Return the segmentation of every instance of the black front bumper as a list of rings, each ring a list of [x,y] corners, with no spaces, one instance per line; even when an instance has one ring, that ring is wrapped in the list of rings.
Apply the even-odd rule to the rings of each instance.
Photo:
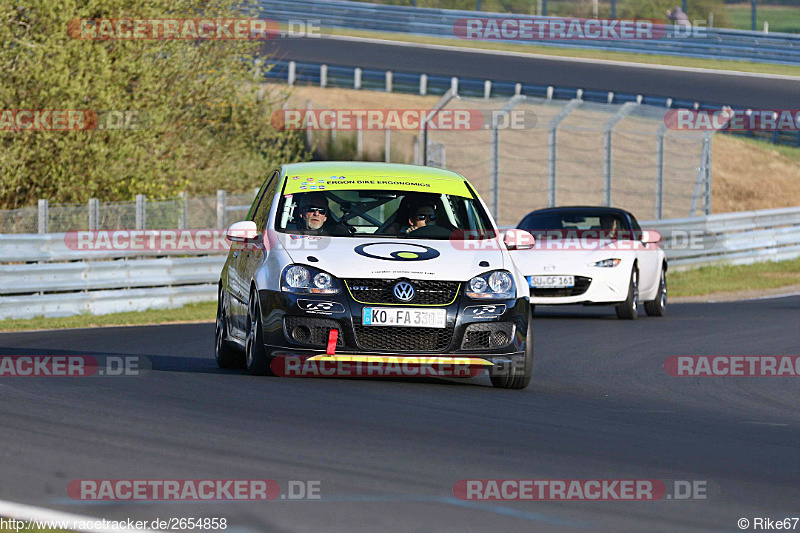
[[[409,307],[402,304],[374,303],[362,303],[355,300],[347,288],[335,295],[301,295],[269,290],[259,290],[263,320],[264,343],[268,353],[275,355],[289,355],[308,356],[327,353],[330,329],[338,329],[338,339],[335,350],[336,355],[358,354],[403,356],[422,355],[457,355],[461,357],[474,357],[498,362],[517,362],[524,354],[530,314],[528,298],[495,301],[475,300],[464,295],[462,286],[452,303],[426,307],[446,309],[446,328],[436,328],[362,325],[362,312],[365,307]]]

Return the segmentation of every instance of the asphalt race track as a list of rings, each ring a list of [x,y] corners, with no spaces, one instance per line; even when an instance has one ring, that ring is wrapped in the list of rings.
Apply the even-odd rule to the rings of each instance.
[[[0,377],[0,444],[3,478],[0,499],[108,518],[227,517],[232,532],[257,531],[737,531],[738,518],[768,517],[774,519],[800,516],[800,382],[797,377],[757,378],[679,378],[666,375],[663,362],[670,355],[798,355],[800,296],[731,303],[670,305],[666,318],[619,322],[610,308],[540,308],[535,311],[536,360],[533,384],[524,391],[496,390],[483,377],[457,382],[443,380],[255,378],[241,371],[218,371],[213,360],[213,323],[0,334],[0,354],[146,355],[153,367],[138,377],[46,378]],[[451,489],[460,479],[656,479],[706,481],[708,498],[684,501],[484,502],[456,500]],[[86,502],[69,499],[66,484],[75,479],[274,479],[284,492],[290,480],[320,481],[321,500],[242,502]]]
[[[283,59],[367,68],[372,68],[505,81],[580,88],[587,90],[613,91],[700,101],[705,103],[759,109],[796,109],[800,83],[798,79],[664,69],[646,67],[571,61],[567,59],[557,59],[450,50],[323,38],[296,38],[270,41],[264,47],[264,51]]]

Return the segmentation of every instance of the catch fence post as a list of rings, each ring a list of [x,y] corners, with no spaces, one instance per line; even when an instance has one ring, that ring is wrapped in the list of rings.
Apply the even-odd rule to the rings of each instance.
[[[49,203],[47,199],[38,199],[38,233],[43,234],[48,233],[49,219]]]
[[[99,229],[99,200],[95,198],[91,198],[88,202],[89,230],[94,231]]]
[[[217,229],[226,229],[226,214],[227,198],[227,194],[225,190],[217,190],[216,210],[217,214]]]
[[[137,194],[135,198],[135,211],[136,209],[135,218],[136,228],[134,229],[141,230],[146,229],[146,196],[141,194]]]

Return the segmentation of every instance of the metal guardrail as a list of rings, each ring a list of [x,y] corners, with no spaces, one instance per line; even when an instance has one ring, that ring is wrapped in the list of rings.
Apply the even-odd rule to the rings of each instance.
[[[164,251],[136,251],[137,258],[130,258],[126,252],[81,252],[83,261],[0,265],[0,319],[45,316],[66,316],[84,313],[97,314],[175,307],[194,302],[215,300],[216,284],[226,256],[220,254],[195,257],[163,258]],[[663,246],[670,261],[671,268],[679,270],[717,264],[744,264],[772,260],[784,260],[800,257],[800,207],[733,213],[681,219],[641,222],[643,227],[659,231],[664,238]],[[4,261],[68,260],[78,258],[74,255],[62,253],[56,242],[64,240],[64,234],[0,235],[0,251],[17,250],[14,258],[2,254]]]
[[[662,244],[670,264],[682,270],[717,264],[749,264],[757,262],[786,260],[800,257],[800,207],[774,209],[721,214],[698,217],[641,222],[642,227],[659,231],[664,239]]]
[[[115,249],[112,242],[106,249],[82,250],[74,243],[68,246],[67,233],[29,234],[0,234],[0,256],[3,262],[24,262],[69,261],[135,258],[139,257],[205,255],[212,253],[207,250],[197,249],[164,249],[159,250],[137,249]],[[135,230],[141,237],[141,242],[149,242],[151,237],[163,230]],[[217,230],[207,230],[210,239],[215,237]]]
[[[178,307],[189,303],[213,300],[216,296],[216,286],[225,258],[224,252],[159,250],[115,250],[83,251],[70,248],[66,243],[65,233],[57,234],[0,234],[0,255],[4,262],[18,264],[0,264],[0,319],[66,316],[85,313],[102,314],[160,308]],[[146,234],[157,233],[152,230],[140,233]],[[181,257],[162,257],[174,255]]]
[[[132,259],[120,261],[87,261],[63,263],[0,265],[0,295],[61,292],[129,288],[173,286],[203,284],[217,280],[225,260],[225,256],[209,256],[207,257],[140,259]]]
[[[551,47],[597,49],[657,55],[673,55],[690,57],[761,62],[795,65],[800,61],[800,35],[697,27],[687,37],[677,26],[667,25],[662,27],[665,33],[662,38],[650,40],[536,40],[533,44]],[[457,38],[453,30],[454,23],[461,18],[550,18],[483,12],[373,4],[343,0],[259,0],[264,16],[283,22],[314,19],[323,27],[342,28]]]
[[[216,298],[217,284],[205,284],[174,287],[162,287],[143,289],[128,289],[67,293],[53,293],[31,296],[5,296],[0,299],[0,319],[72,316],[82,314],[91,314],[96,315],[164,308],[175,308],[192,303],[212,301]]]
[[[694,109],[713,111],[722,110],[723,103],[706,103],[683,99],[675,99],[664,96],[644,95],[634,93],[588,90],[576,87],[561,87],[474,78],[455,78],[419,73],[373,69],[284,60],[278,60],[270,70],[263,75],[267,79],[285,81],[291,85],[303,83],[328,87],[351,88],[443,96],[456,82],[459,95],[465,97],[511,97],[519,93],[529,98],[539,97],[548,99],[563,100],[579,99],[584,101],[608,104],[621,104],[632,102],[659,107]],[[774,143],[800,147],[800,131],[783,130],[767,131],[736,131],[722,130],[722,133],[750,137]],[[746,112],[741,108],[730,108],[737,112]]]

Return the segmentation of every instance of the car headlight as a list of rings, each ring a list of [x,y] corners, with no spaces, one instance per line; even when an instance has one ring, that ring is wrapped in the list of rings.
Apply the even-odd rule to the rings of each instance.
[[[499,270],[493,272],[474,277],[468,283],[466,293],[468,297],[476,299],[510,299],[516,296],[514,281],[510,273],[506,271]]]
[[[306,294],[335,294],[339,293],[341,289],[341,285],[338,279],[325,272],[309,267],[301,265],[293,265],[286,268],[281,278],[281,290],[286,292]]]
[[[491,274],[488,281],[490,289],[494,292],[500,294],[509,293],[513,287],[513,281],[510,275],[506,272],[500,271],[496,271]]]
[[[476,277],[469,281],[469,287],[471,292],[480,293],[485,293],[488,289],[488,282],[482,277]]]
[[[594,263],[593,266],[600,267],[616,267],[621,263],[621,259],[617,258],[608,258]]]

